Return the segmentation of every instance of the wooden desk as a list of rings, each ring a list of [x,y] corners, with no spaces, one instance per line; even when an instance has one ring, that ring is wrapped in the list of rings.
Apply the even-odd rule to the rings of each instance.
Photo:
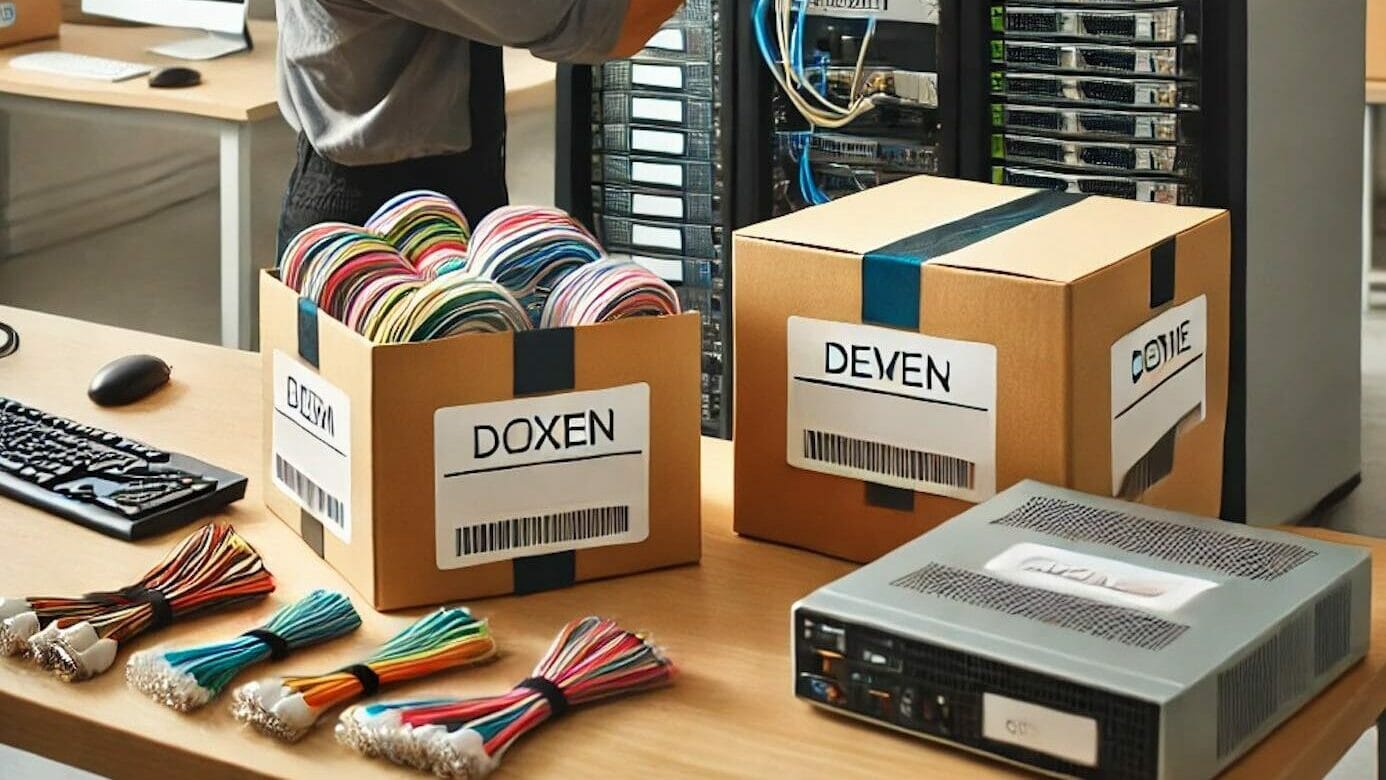
[[[443,675],[388,692],[390,698],[422,693],[467,694],[502,690],[525,676],[563,621],[594,611],[653,632],[683,672],[674,687],[580,711],[521,742],[506,759],[500,777],[602,778],[632,776],[841,777],[1020,777],[1006,766],[818,712],[791,696],[786,624],[790,602],[850,569],[849,563],[739,538],[730,531],[731,451],[728,443],[708,440],[704,448],[704,556],[701,564],[523,597],[481,600],[473,608],[491,619],[505,657],[491,666]],[[270,604],[182,624],[137,647],[223,638],[248,628],[274,608],[318,586],[351,590],[261,503],[259,361],[251,355],[0,307],[0,318],[22,332],[21,352],[0,362],[0,392],[51,411],[201,457],[251,475],[250,492],[228,517],[261,552],[280,583]],[[425,777],[383,762],[367,760],[333,742],[329,721],[298,746],[286,747],[234,725],[223,700],[192,715],[178,715],[126,689],[119,667],[90,682],[70,686],[13,659],[0,659],[0,741],[117,778],[268,775],[288,777]],[[1229,778],[1321,778],[1386,707],[1386,543],[1309,528],[1294,533],[1370,546],[1375,553],[1374,624],[1371,655],[1233,768]],[[0,594],[71,593],[123,585],[147,568],[181,533],[138,544],[123,543],[0,499]],[[83,396],[88,376],[109,358],[137,351],[159,354],[174,365],[175,384],[139,404],[121,409],[98,409]],[[355,659],[420,613],[379,615],[356,600],[366,622],[357,635],[295,656],[280,666],[262,666],[240,679],[288,670],[316,671]]]
[[[277,44],[276,26],[270,21],[249,22],[254,49],[213,60],[186,63],[146,52],[147,47],[188,37],[189,31],[154,27],[121,27],[63,24],[60,37],[0,50],[0,110],[41,112],[90,122],[152,125],[209,134],[218,137],[220,160],[220,268],[221,342],[227,346],[249,347],[256,323],[255,269],[273,264],[274,240],[255,240],[251,229],[257,224],[273,224],[279,209],[278,202],[257,204],[252,197],[256,176],[286,177],[288,170],[278,165],[272,172],[255,163],[254,134],[267,131],[266,124],[282,122],[277,106],[274,73]],[[143,77],[112,83],[17,70],[8,66],[11,59],[24,53],[59,50],[161,66],[187,64],[201,72],[204,83],[184,89],[153,89]]]

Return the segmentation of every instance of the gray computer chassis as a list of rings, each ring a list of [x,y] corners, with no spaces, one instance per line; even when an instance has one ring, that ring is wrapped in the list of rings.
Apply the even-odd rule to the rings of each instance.
[[[1026,481],[797,602],[791,610],[795,694],[822,707],[1054,775],[1153,780],[1213,777],[1366,654],[1370,624],[1371,558],[1364,549],[1144,507]]]

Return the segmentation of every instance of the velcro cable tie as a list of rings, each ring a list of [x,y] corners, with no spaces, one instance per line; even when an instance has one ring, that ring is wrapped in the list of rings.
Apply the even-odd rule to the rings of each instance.
[[[282,660],[290,654],[290,645],[283,637],[264,629],[254,629],[243,634],[243,636],[257,639],[266,645],[270,650],[270,660]]]
[[[355,664],[341,670],[356,678],[362,686],[364,696],[372,696],[379,691],[380,679],[377,673],[367,665],[361,664]]]
[[[542,677],[529,677],[517,684],[516,688],[524,688],[540,694],[548,703],[552,718],[556,719],[566,713],[569,707],[568,699],[560,687],[550,680]]]
[[[150,630],[156,630],[172,624],[174,616],[173,609],[166,596],[161,590],[138,587],[132,587],[120,590],[121,595],[135,604],[148,604],[152,611]]]

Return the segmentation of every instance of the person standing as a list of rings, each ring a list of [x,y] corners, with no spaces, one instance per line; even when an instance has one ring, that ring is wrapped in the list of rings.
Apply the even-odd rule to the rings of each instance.
[[[361,224],[387,199],[409,189],[432,189],[453,198],[472,224],[509,200],[505,182],[506,128],[501,46],[524,48],[546,60],[587,64],[633,55],[681,4],[681,0],[276,0],[279,30],[277,79],[280,109],[299,134],[296,159],[285,194],[278,232],[278,252],[302,229],[326,220]]]

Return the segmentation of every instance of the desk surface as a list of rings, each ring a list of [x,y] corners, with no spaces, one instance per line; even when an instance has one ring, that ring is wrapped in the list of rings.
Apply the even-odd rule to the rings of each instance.
[[[126,108],[152,110],[243,122],[261,120],[278,114],[274,73],[277,35],[275,23],[257,20],[249,22],[254,49],[209,61],[187,63],[145,51],[149,46],[189,37],[194,31],[156,27],[121,27],[64,23],[59,38],[38,41],[0,50],[0,93]],[[8,66],[11,59],[24,53],[59,50],[161,66],[188,65],[202,72],[203,84],[183,89],[153,89],[143,77],[112,83],[17,70]]]
[[[64,23],[60,38],[39,41],[0,50],[0,93],[127,108],[154,110],[236,121],[257,121],[278,115],[274,72],[277,32],[274,22],[252,19],[250,26],[254,49],[209,61],[186,63],[145,51],[149,46],[190,36],[190,31],[156,27],[120,27]],[[202,72],[203,84],[187,89],[151,89],[142,77],[114,84],[12,69],[8,61],[24,53],[60,50],[162,66],[184,63]],[[553,103],[555,64],[537,59],[527,51],[507,49],[505,53],[507,108],[512,112],[545,107]]]
[[[1386,105],[1386,78],[1381,79],[1369,79],[1366,83],[1366,101],[1368,104],[1381,105]]]
[[[710,439],[704,445],[704,551],[702,564],[527,596],[481,600],[471,606],[491,620],[504,656],[495,664],[409,684],[387,694],[392,698],[421,693],[464,695],[503,690],[525,676],[562,622],[593,611],[652,632],[683,671],[674,687],[592,708],[542,728],[511,751],[499,776],[589,778],[621,776],[868,777],[902,773],[917,777],[1017,777],[1011,768],[815,711],[791,697],[785,624],[791,601],[849,570],[848,563],[737,537],[731,532],[731,448]],[[246,629],[280,605],[322,585],[350,593],[366,620],[358,634],[242,676],[333,668],[362,655],[420,612],[384,615],[370,611],[342,580],[261,504],[258,356],[0,307],[0,318],[22,332],[21,352],[0,362],[0,392],[58,413],[210,460],[252,476],[248,496],[229,512],[229,519],[262,553],[280,585],[269,604],[181,624],[137,647],[220,639]],[[0,741],[110,776],[329,776],[422,776],[338,747],[326,726],[292,748],[236,727],[223,700],[192,715],[178,715],[126,689],[119,667],[88,683],[67,685],[23,663],[0,658]],[[1370,545],[1375,553],[1372,654],[1230,770],[1231,778],[1320,778],[1386,707],[1386,544],[1321,530],[1298,530],[1315,537]],[[137,544],[123,543],[0,499],[0,594],[73,593],[124,585],[146,569],[182,532]],[[85,399],[84,386],[95,369],[116,356],[141,351],[160,355],[174,366],[174,384],[131,408],[99,409]]]

